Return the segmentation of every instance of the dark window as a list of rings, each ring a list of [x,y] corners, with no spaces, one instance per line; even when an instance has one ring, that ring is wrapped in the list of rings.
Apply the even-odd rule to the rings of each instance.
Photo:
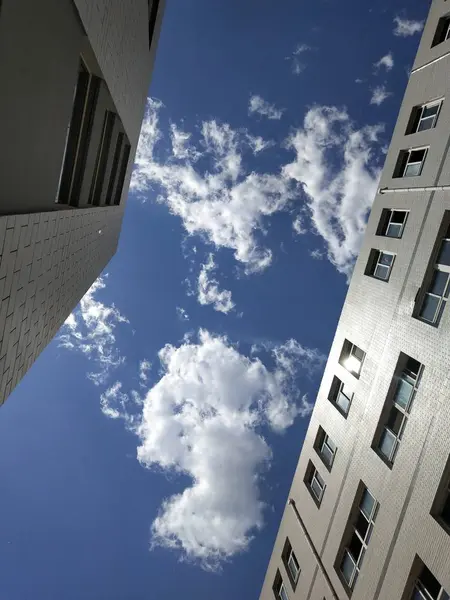
[[[283,550],[282,555],[282,559],[284,564],[291,584],[294,590],[297,584],[300,573],[301,572],[297,558],[293,550],[290,542],[287,537]]]
[[[328,470],[331,470],[337,450],[337,447],[330,437],[323,428],[319,426],[314,445],[316,451],[324,464]]]
[[[106,200],[105,204],[109,205],[111,204],[114,192],[115,186],[117,182],[119,162],[123,144],[124,138],[124,133],[119,131],[117,138],[114,152],[113,161],[111,169],[110,178],[107,191]]]
[[[104,121],[102,131],[96,162],[89,199],[89,204],[100,205],[107,163],[110,152],[111,141],[116,115],[110,111],[105,111]]]
[[[393,464],[409,417],[414,399],[418,389],[423,367],[419,362],[401,352],[376,433],[373,446],[389,465]]]
[[[428,148],[417,148],[415,149],[404,150],[400,151],[396,167],[394,171],[393,178],[399,178],[417,176],[421,174],[425,160]]]
[[[414,584],[414,588],[410,597],[410,600],[449,600],[449,594],[444,589],[428,568],[423,564],[421,571]]]
[[[159,0],[148,0],[149,25],[149,49],[151,49],[152,42],[154,34],[159,4]]]
[[[430,129],[435,127],[442,104],[443,99],[435,101],[429,103],[413,107],[410,119],[407,127],[406,134],[407,135]]]
[[[343,346],[339,360],[340,364],[357,378],[359,378],[365,357],[365,353],[359,348],[354,344],[348,340],[345,340]]]
[[[369,257],[365,272],[366,275],[388,282],[395,258],[394,254],[381,251],[380,250],[372,249],[369,255]]]
[[[125,144],[124,146],[120,163],[120,167],[114,200],[114,205],[119,205],[121,200],[124,182],[128,165],[130,153],[131,148],[129,144]]]
[[[320,506],[323,496],[325,489],[325,483],[321,476],[311,461],[309,461],[306,471],[305,476],[304,482],[317,506]]]
[[[333,380],[332,384],[328,398],[342,414],[346,417],[349,411],[350,407],[353,397],[353,392],[348,389],[348,386],[343,383],[339,378],[335,376]]]
[[[445,15],[439,19],[437,28],[433,39],[432,46],[433,47],[449,39],[450,35],[450,15]]]
[[[448,533],[450,533],[450,457],[449,455],[436,495],[431,512],[432,516],[445,528]]]
[[[408,215],[408,211],[392,209],[383,209],[377,231],[377,235],[386,237],[397,238],[402,238],[403,233]]]
[[[279,570],[277,570],[273,586],[273,590],[276,600],[289,600],[289,596],[288,596],[286,588]]]

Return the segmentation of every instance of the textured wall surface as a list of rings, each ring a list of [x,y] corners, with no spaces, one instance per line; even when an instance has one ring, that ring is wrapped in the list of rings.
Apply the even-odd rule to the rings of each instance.
[[[350,597],[337,574],[336,559],[359,484],[363,481],[380,504],[375,526],[359,577],[351,596],[355,600],[406,600],[404,594],[410,584],[410,572],[417,554],[450,594],[450,534],[429,514],[450,453],[450,307],[446,308],[438,328],[412,317],[417,295],[421,287],[445,212],[450,210],[450,192],[413,191],[377,195],[325,371],[290,493],[306,526],[338,597],[344,599]],[[448,151],[450,124],[450,40],[430,49],[439,18],[449,12],[448,1],[435,0],[432,5],[414,67],[401,109],[388,154],[380,186],[391,188],[450,185],[450,155]],[[273,583],[278,568],[291,600],[331,600],[333,595],[319,568],[291,506],[286,505],[261,594],[261,600],[274,600]],[[423,375],[394,464],[391,469],[371,447],[400,353],[406,353],[424,365]],[[412,107],[445,96],[436,128],[411,135],[404,135]],[[420,177],[392,178],[399,150],[421,146],[431,147]],[[383,207],[410,210],[404,234],[400,240],[378,236],[376,232]],[[395,263],[388,283],[364,274],[372,248],[396,253]],[[367,353],[360,378],[356,379],[338,361],[345,338],[356,344]],[[351,387],[354,397],[347,419],[329,403],[328,396],[335,375]],[[338,448],[332,470],[327,470],[313,447],[319,425],[328,433]],[[326,488],[320,508],[315,504],[303,481],[309,460],[314,463],[325,482]],[[291,587],[281,556],[285,538],[289,538],[302,570],[295,590]]]

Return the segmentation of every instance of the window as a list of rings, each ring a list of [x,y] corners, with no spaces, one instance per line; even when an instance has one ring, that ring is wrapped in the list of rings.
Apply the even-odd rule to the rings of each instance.
[[[151,49],[152,41],[153,39],[156,22],[159,4],[159,0],[148,0],[148,4],[149,26],[149,49]]]
[[[437,326],[440,321],[448,299],[450,288],[450,226],[448,226],[446,231],[442,237],[438,240],[439,247],[436,259],[432,268],[431,279],[421,300],[420,308],[418,312],[418,317],[422,320]]]
[[[415,148],[417,149],[402,150],[399,155],[396,168],[393,176],[398,178],[407,177],[418,176],[421,174],[428,148]]]
[[[383,209],[377,231],[377,235],[394,238],[402,238],[403,233],[408,215],[408,211],[392,209]]]
[[[121,199],[124,182],[128,166],[128,164],[130,153],[131,147],[128,143],[124,145],[122,154],[120,170],[119,171],[117,184],[114,199],[114,204],[119,206]]]
[[[317,470],[314,466],[312,462],[310,461],[307,468],[305,478],[305,483],[313,498],[317,505],[320,506],[323,496],[326,487],[324,481]]]
[[[347,417],[353,397],[353,393],[348,388],[339,378],[335,376],[333,380],[332,384],[328,398],[343,415]]]
[[[376,437],[377,441],[376,448],[379,453],[389,465],[393,464],[410,414],[414,398],[418,389],[420,380],[423,370],[423,366],[416,360],[410,357],[405,354],[401,353],[382,414]]]
[[[314,446],[316,451],[327,468],[329,470],[331,470],[334,460],[337,449],[337,447],[323,428],[319,426]]]
[[[449,39],[450,35],[450,15],[445,15],[439,19],[438,24],[435,35],[433,39],[432,46],[433,47]]]
[[[282,555],[282,559],[292,586],[294,591],[300,574],[300,569],[299,564],[290,542],[287,537],[283,550]]]
[[[116,116],[113,112],[107,110],[105,113],[100,144],[98,151],[89,199],[89,204],[100,205],[108,158],[109,156],[113,129]]]
[[[339,361],[340,364],[356,377],[359,378],[364,360],[365,356],[364,352],[354,344],[347,340],[345,340]]]
[[[289,598],[281,575],[278,569],[273,586],[273,590],[276,600],[289,600]]]
[[[414,588],[410,597],[410,600],[449,600],[450,597],[431,572],[425,565],[423,565],[421,571],[414,584]]]
[[[77,205],[79,198],[86,161],[90,136],[97,102],[100,83],[100,79],[90,74],[84,63],[80,61],[71,117],[67,135],[63,161],[56,201],[63,204]]]
[[[353,589],[356,583],[370,539],[373,529],[376,516],[378,509],[378,504],[376,500],[364,485],[360,492],[360,499],[355,510],[352,511],[343,540],[343,548],[338,556],[339,572],[342,578],[349,589]]]
[[[365,274],[387,282],[389,279],[392,268],[395,258],[394,254],[381,251],[380,250],[372,249],[370,253],[369,258],[365,272]]]
[[[435,127],[442,104],[443,100],[439,100],[422,105],[413,107],[406,134],[411,134],[430,129]]]
[[[432,515],[447,531],[450,535],[450,456],[449,456],[436,496],[431,512]]]

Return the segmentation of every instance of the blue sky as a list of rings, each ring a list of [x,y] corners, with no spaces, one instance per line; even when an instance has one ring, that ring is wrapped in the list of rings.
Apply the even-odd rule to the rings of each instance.
[[[257,598],[328,351],[330,347],[396,116],[428,7],[397,0],[376,3],[371,9],[354,0],[284,1],[282,10],[267,0],[212,2],[208,0],[168,1],[118,254],[1,410],[0,431],[2,597],[6,600],[136,599],[184,597],[202,599]]]

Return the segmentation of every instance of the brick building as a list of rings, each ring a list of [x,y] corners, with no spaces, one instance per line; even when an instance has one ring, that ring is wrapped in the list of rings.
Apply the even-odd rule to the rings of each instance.
[[[447,0],[433,0],[383,170],[380,185],[334,339],[259,599],[264,600],[423,600],[449,600],[450,585],[450,307],[446,307],[450,286],[450,9]]]
[[[0,157],[0,403],[4,401],[114,254],[117,246],[133,160],[142,121],[162,15],[162,0],[0,0],[0,77],[3,83],[0,99],[0,129],[4,143]]]

